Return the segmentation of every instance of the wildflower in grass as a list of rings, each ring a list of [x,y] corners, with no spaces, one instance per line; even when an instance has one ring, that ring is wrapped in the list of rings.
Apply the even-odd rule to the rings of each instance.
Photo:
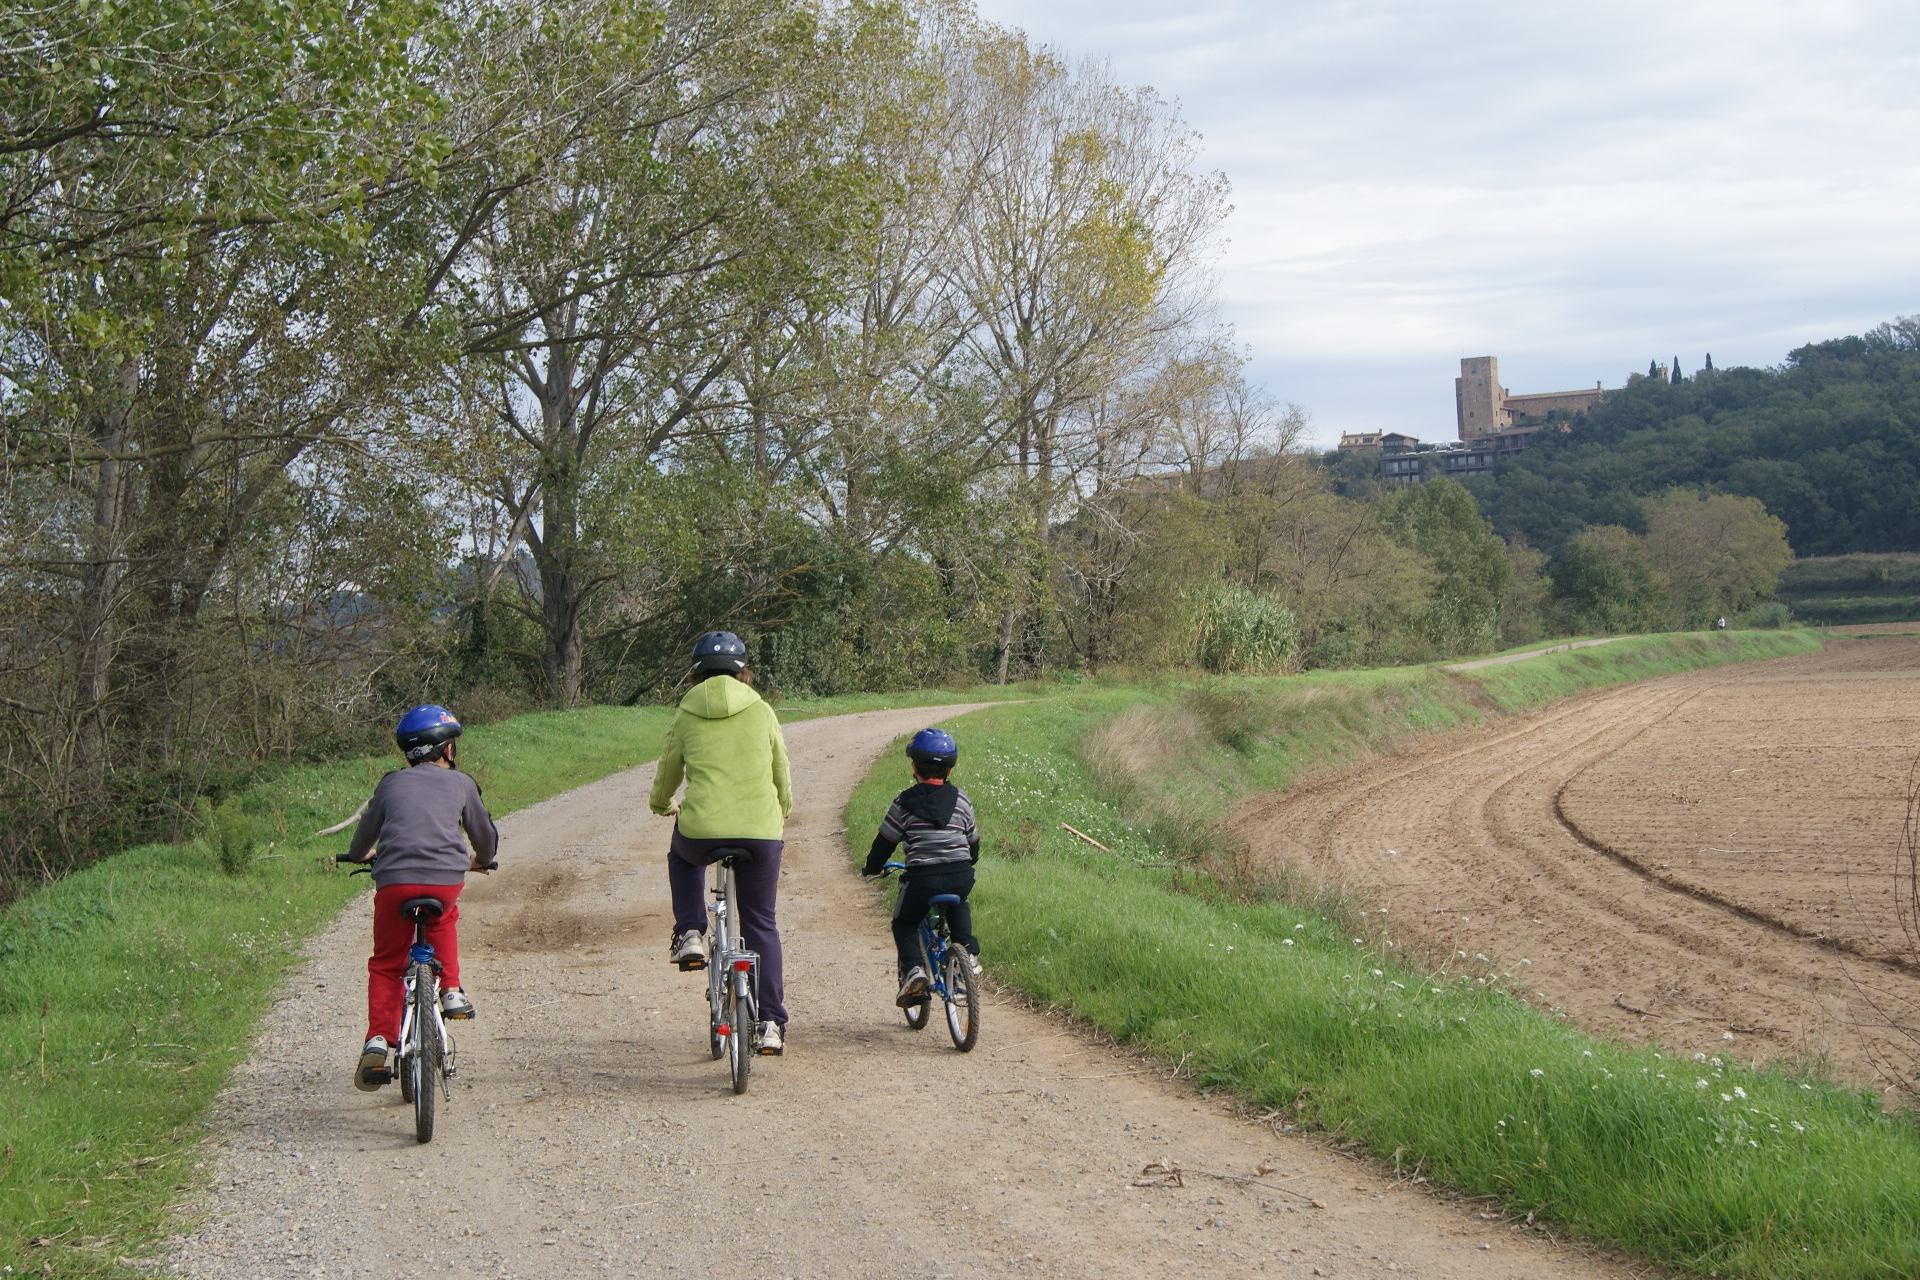
[[[1305,928],[1304,924],[1297,924],[1293,927],[1295,931],[1300,931]]]
[[[1744,1099],[1748,1096],[1742,1087],[1736,1086],[1733,1089],[1733,1094],[1739,1098]]]
[[[1733,1099],[1731,1095],[1722,1093],[1719,1096],[1723,1102],[1731,1102]]]
[[[1373,969],[1369,972],[1375,977],[1383,977],[1383,972],[1378,969]]]
[[[1594,1057],[1591,1050],[1584,1051],[1582,1056],[1588,1058]]]
[[[1703,1090],[1708,1088],[1708,1082],[1703,1079],[1698,1079],[1696,1082],[1696,1089]]]
[[[1693,1057],[1693,1061],[1698,1062],[1702,1062],[1706,1061],[1706,1055],[1697,1052]]]
[[[1291,938],[1282,940],[1282,945],[1290,946],[1294,946],[1294,942]]]
[[[1793,1120],[1789,1122],[1794,1131],[1803,1133],[1806,1132],[1806,1127],[1799,1121]]]
[[[1535,1068],[1537,1069],[1531,1069],[1529,1073],[1531,1077],[1538,1079],[1544,1077],[1544,1070]]]
[[[1488,958],[1484,954],[1476,953],[1476,958],[1482,962],[1488,962]]]

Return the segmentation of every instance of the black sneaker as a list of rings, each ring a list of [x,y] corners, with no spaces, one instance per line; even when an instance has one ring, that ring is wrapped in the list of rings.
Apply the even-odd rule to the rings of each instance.
[[[896,1005],[904,1009],[925,1002],[930,985],[930,977],[922,967],[914,966],[905,979],[896,1000]]]
[[[354,1076],[355,1087],[361,1091],[374,1092],[392,1080],[392,1073],[389,1067],[389,1047],[383,1036],[374,1036],[365,1042]]]

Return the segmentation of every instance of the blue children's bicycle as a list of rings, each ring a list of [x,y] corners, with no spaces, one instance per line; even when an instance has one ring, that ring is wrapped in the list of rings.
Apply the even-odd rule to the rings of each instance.
[[[931,998],[937,994],[943,999],[950,1035],[957,1051],[969,1052],[977,1043],[980,1021],[980,1003],[977,982],[978,966],[965,948],[953,940],[946,910],[962,901],[957,895],[943,894],[930,898],[926,917],[919,923],[918,938],[922,966],[930,976],[930,986],[925,999],[904,1009],[907,1023],[914,1030],[924,1029],[930,1020]],[[903,864],[889,862],[882,874],[905,869]]]

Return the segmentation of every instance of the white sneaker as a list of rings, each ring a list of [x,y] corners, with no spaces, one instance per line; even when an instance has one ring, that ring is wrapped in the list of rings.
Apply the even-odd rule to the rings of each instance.
[[[440,1006],[443,1018],[449,1020],[473,1019],[478,1011],[460,987],[443,989],[440,995]]]
[[[388,1066],[389,1047],[383,1036],[373,1036],[366,1041],[360,1056],[354,1076],[355,1088],[368,1092],[376,1091],[391,1080],[391,1073]]]
[[[782,1056],[784,1051],[784,1035],[782,1025],[772,1022],[760,1023],[753,1040],[753,1046],[756,1053],[766,1056]]]
[[[709,957],[704,934],[687,930],[673,938],[670,961],[684,971],[696,971],[706,969]]]

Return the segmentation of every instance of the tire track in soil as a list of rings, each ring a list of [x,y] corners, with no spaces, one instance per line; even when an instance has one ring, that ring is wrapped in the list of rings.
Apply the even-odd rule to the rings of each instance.
[[[980,1047],[964,1057],[948,1048],[940,1026],[912,1033],[893,1007],[893,948],[876,896],[849,868],[839,823],[845,800],[884,747],[948,709],[859,714],[787,725],[797,804],[789,826],[780,904],[794,1023],[787,1057],[758,1060],[750,1093],[736,1098],[706,1048],[704,983],[665,964],[669,918],[662,861],[670,826],[644,809],[652,766],[614,776],[503,819],[502,872],[470,883],[462,902],[463,977],[481,1012],[458,1031],[462,1070],[432,1145],[417,1146],[395,1089],[360,1095],[348,1080],[362,1025],[367,899],[316,940],[211,1119],[213,1189],[182,1207],[198,1224],[174,1242],[171,1268],[192,1277],[386,1276],[583,1277],[1103,1277],[1149,1268],[1192,1276],[1622,1277],[1628,1269],[1479,1216],[1480,1203],[1445,1203],[1299,1135],[1282,1135],[1165,1079],[1163,1067],[1124,1055],[1008,997],[985,1006]],[[1193,1170],[1261,1177],[1328,1207],[1265,1188],[1188,1174],[1184,1186],[1137,1186],[1144,1166],[1162,1160]]]
[[[1594,1031],[1691,1053],[1733,1050],[1746,1058],[1820,1061],[1851,1080],[1901,1088],[1914,1045],[1888,1023],[1920,1007],[1920,975],[1884,957],[1850,953],[1829,936],[1793,926],[1748,896],[1737,873],[1714,887],[1662,875],[1662,862],[1696,830],[1662,830],[1662,820],[1581,783],[1590,773],[1666,785],[1638,774],[1672,765],[1648,746],[1674,737],[1681,713],[1732,688],[1820,717],[1826,681],[1912,674],[1920,649],[1901,639],[1833,643],[1824,653],[1689,673],[1603,690],[1488,726],[1418,740],[1394,755],[1322,775],[1303,787],[1250,801],[1229,822],[1259,857],[1282,860],[1356,894],[1394,942],[1436,968],[1480,974],[1511,973],[1514,986]],[[1596,835],[1566,810],[1570,791],[1632,835]],[[1788,815],[1768,812],[1764,795],[1746,815],[1756,831]],[[1703,737],[1688,748],[1703,762],[1732,745]],[[1893,791],[1870,801],[1899,816],[1905,796]],[[1847,724],[1820,722],[1842,736]]]

